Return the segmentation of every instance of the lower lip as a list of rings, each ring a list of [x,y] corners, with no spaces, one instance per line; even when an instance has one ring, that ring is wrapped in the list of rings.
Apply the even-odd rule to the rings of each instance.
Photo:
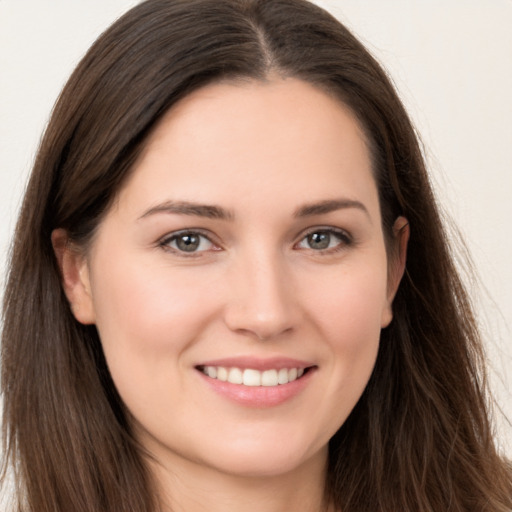
[[[198,371],[205,382],[212,390],[230,400],[247,407],[264,408],[273,407],[284,403],[298,395],[307,385],[315,372],[315,368],[310,368],[303,376],[289,383],[275,386],[247,386],[239,384],[234,384],[209,377],[200,371]]]

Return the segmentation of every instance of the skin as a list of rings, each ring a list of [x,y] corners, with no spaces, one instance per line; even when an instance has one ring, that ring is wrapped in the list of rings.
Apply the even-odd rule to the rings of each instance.
[[[404,269],[407,231],[405,218],[395,223],[397,257],[388,262],[377,194],[365,138],[354,116],[343,104],[308,84],[295,79],[213,84],[189,95],[167,113],[148,140],[144,153],[101,224],[87,253],[70,248],[65,231],[55,230],[53,240],[65,289],[78,322],[96,324],[115,385],[133,417],[136,436],[153,457],[150,464],[164,503],[175,511],[266,510],[319,511],[322,507],[328,441],[343,423],[361,395],[374,367],[381,330],[392,321],[392,301]],[[314,368],[301,392],[283,403],[269,407],[245,406],[211,390],[196,366],[206,361],[243,356],[259,358],[288,357],[306,361]],[[189,211],[164,210],[170,201],[215,205],[227,213],[226,218],[211,218]],[[201,234],[201,243],[195,252],[181,251],[175,233],[184,230]],[[328,211],[306,211],[304,206],[339,201]],[[329,239],[326,249],[312,244],[311,232]]]

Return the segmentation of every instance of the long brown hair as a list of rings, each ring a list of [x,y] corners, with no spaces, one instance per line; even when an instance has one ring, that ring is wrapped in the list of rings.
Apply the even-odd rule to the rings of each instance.
[[[377,512],[504,511],[512,509],[512,471],[495,450],[489,418],[481,344],[467,295],[456,271],[413,128],[386,74],[355,37],[327,12],[303,0],[148,0],[128,12],[100,37],[75,70],[59,98],[39,150],[16,229],[4,301],[2,347],[3,427],[5,462],[14,472],[19,512],[156,512],[159,508],[140,447],[132,435],[128,415],[110,377],[95,327],[77,323],[63,292],[50,238],[53,229],[64,228],[76,244],[87,244],[131,170],[149,134],[167,110],[181,98],[212,81],[242,78],[265,80],[272,74],[302,79],[336,96],[356,114],[369,140],[379,190],[384,232],[390,237],[394,219],[401,214],[408,218],[411,233],[406,274],[394,302],[394,321],[382,333],[379,353],[373,374],[358,404],[330,443],[327,488],[330,499],[344,512]]]

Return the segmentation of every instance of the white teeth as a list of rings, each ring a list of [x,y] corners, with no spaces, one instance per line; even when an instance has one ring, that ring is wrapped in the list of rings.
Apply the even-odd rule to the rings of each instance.
[[[277,370],[267,370],[263,372],[262,371],[261,380],[261,385],[264,386],[277,386],[278,384],[278,377]]]
[[[236,384],[241,384],[252,387],[264,386],[268,387],[286,384],[300,378],[304,373],[304,368],[288,368],[266,370],[262,372],[254,369],[248,369],[242,370],[235,367],[231,368],[210,366],[206,366],[202,368],[203,373],[211,378]]]
[[[205,368],[207,375],[212,378],[216,378],[217,376],[217,368],[212,366],[209,366]]]
[[[217,379],[223,381],[227,381],[228,377],[228,372],[226,368],[222,367],[218,367],[217,370]]]
[[[243,376],[242,371],[238,368],[232,368],[229,370],[228,377],[228,382],[235,384],[242,384],[243,382]]]
[[[281,384],[285,384],[289,382],[288,374],[288,370],[286,369],[280,369],[278,373],[278,383]]]
[[[258,371],[253,369],[245,369],[243,373],[243,384],[246,386],[260,386],[261,384],[261,372]]]

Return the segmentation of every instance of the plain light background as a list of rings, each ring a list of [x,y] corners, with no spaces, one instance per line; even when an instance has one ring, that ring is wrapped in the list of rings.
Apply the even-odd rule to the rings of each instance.
[[[435,186],[446,214],[454,220],[465,237],[482,284],[469,283],[488,345],[492,385],[501,408],[512,419],[512,87],[512,0],[317,0],[318,4],[328,9],[355,32],[389,72],[425,144],[425,153]],[[24,188],[40,138],[55,100],[71,71],[96,37],[114,20],[137,2],[133,0],[0,0],[0,266],[4,267],[10,239]],[[501,417],[499,443],[512,457],[512,427]]]

